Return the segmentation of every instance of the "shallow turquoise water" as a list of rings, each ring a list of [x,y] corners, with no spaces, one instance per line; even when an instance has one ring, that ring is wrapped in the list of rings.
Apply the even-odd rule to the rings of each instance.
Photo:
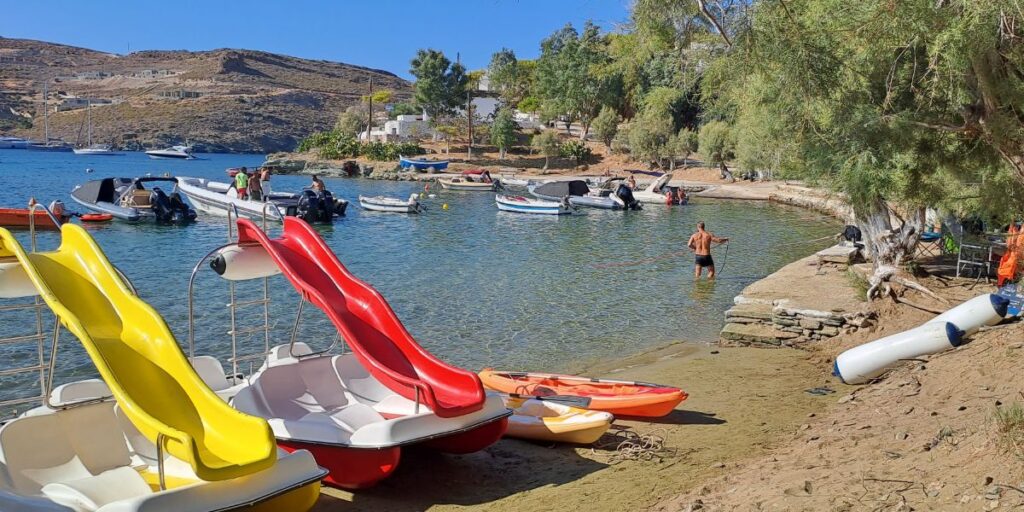
[[[812,212],[759,202],[699,200],[681,209],[649,205],[642,213],[589,210],[586,216],[544,218],[496,211],[492,194],[438,191],[425,214],[410,216],[361,212],[355,200],[359,194],[388,194],[405,198],[422,184],[329,178],[326,182],[335,195],[352,200],[347,217],[319,230],[344,263],[357,275],[379,289],[420,343],[446,361],[474,369],[486,366],[553,371],[576,369],[591,361],[614,359],[679,340],[714,341],[725,309],[744,286],[794,260],[823,247],[828,242],[802,243],[837,231],[838,222]],[[201,215],[198,222],[185,228],[117,223],[89,228],[111,260],[127,274],[144,298],[163,315],[184,346],[187,332],[186,286],[191,269],[203,255],[226,241],[226,219]],[[31,194],[43,201],[62,198],[71,210],[79,210],[68,195],[74,184],[102,177],[169,173],[223,179],[225,167],[260,164],[262,156],[208,155],[197,161],[154,161],[141,154],[100,158],[0,149],[0,206],[23,206]],[[227,284],[204,268],[197,290],[199,352],[227,355]],[[705,220],[714,233],[732,238],[727,256],[721,247],[714,256],[723,274],[716,283],[693,283],[692,256],[665,256],[670,252],[683,250],[697,220]],[[274,303],[271,312],[276,342],[287,342],[298,297],[283,277],[272,278]],[[93,374],[94,370],[78,344],[66,336],[61,346],[60,379]],[[300,338],[324,347],[335,334],[320,312],[306,307]],[[30,363],[35,353],[22,347],[0,347],[0,368]],[[0,332],[21,334],[31,327],[27,318],[0,311]],[[310,180],[303,176],[274,176],[274,189],[298,190]],[[262,310],[250,308],[241,322],[249,327],[262,321]],[[59,243],[55,234],[39,234],[40,248],[53,248]],[[255,298],[255,282],[239,287],[243,298]],[[6,395],[27,383],[1,382]],[[649,259],[648,263],[626,266],[606,265]],[[262,347],[262,340],[249,340],[248,350]]]

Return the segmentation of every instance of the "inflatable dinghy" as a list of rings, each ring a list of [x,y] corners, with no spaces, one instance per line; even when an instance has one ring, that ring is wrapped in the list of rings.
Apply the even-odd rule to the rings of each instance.
[[[950,322],[928,322],[921,326],[889,336],[855,347],[840,354],[834,364],[833,374],[848,384],[857,384],[866,382],[880,375],[899,361],[944,351],[959,346],[962,341],[963,332]]]

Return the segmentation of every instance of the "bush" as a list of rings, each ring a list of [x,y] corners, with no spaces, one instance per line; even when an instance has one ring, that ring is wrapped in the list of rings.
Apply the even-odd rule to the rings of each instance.
[[[418,155],[424,153],[423,149],[415,143],[374,142],[362,144],[353,137],[342,134],[335,130],[323,132],[317,132],[303,139],[299,145],[298,151],[302,152],[316,150],[319,158],[334,160],[364,156],[368,159],[378,161],[397,160],[400,155]]]
[[[575,140],[571,140],[564,143],[560,147],[560,157],[573,159],[577,165],[585,161],[591,157],[593,151],[583,141]]]
[[[618,130],[618,126],[622,119],[611,107],[604,106],[597,117],[593,120],[592,129],[594,133],[606,146],[610,150],[612,149],[613,141],[617,134]]]
[[[704,125],[700,128],[698,136],[699,142],[699,151],[704,158],[712,165],[721,163],[733,159],[736,144],[731,128],[728,124],[722,121],[713,121]]]
[[[1008,406],[998,407],[997,406],[994,417],[997,432],[1000,437],[1001,443],[1010,451],[1019,456],[1024,455],[1024,409],[1021,404],[1016,402]]]

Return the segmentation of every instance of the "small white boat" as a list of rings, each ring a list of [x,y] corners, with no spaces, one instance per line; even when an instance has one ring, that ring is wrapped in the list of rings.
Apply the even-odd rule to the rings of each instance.
[[[511,212],[532,214],[555,215],[579,214],[578,210],[566,201],[559,202],[534,199],[521,196],[514,196],[496,195],[495,200],[499,210]]]
[[[359,196],[359,202],[361,207],[367,210],[380,212],[403,213],[419,213],[421,210],[421,205],[418,200],[418,195],[414,193],[410,196],[408,200],[403,200],[391,197],[383,196]]]
[[[19,137],[4,136],[0,138],[0,149],[26,149],[31,142],[27,140]]]
[[[306,189],[301,194],[273,192],[260,201],[239,197],[235,188],[231,184],[192,177],[177,177],[178,190],[186,196],[194,207],[200,212],[213,215],[226,216],[233,206],[239,215],[254,219],[262,219],[265,215],[267,219],[280,222],[286,216],[299,216],[310,222],[332,222],[335,216],[343,216],[348,205],[348,201],[341,199],[335,199],[329,190],[318,193]]]
[[[75,155],[94,156],[122,156],[124,153],[113,150],[110,145],[102,144],[95,144],[84,148],[77,148],[73,150]]]
[[[191,146],[181,145],[177,145],[169,148],[145,151],[145,154],[154,159],[174,159],[185,160],[196,159],[191,152]]]
[[[671,175],[666,173],[661,175],[652,182],[643,190],[633,192],[633,197],[638,201],[644,203],[661,204],[665,204],[666,199],[665,195],[669,190],[668,183],[671,179]]]
[[[436,181],[446,190],[468,191],[494,191],[496,182],[492,181],[486,182],[476,181],[468,177],[455,177],[453,178],[440,178]]]

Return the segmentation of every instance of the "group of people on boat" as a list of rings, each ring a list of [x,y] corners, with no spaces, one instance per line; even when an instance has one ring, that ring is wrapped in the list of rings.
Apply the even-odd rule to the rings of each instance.
[[[255,169],[250,174],[246,167],[241,167],[234,177],[234,186],[239,198],[257,201],[262,201],[266,196],[270,194],[270,183],[271,171],[269,167],[263,167]]]

